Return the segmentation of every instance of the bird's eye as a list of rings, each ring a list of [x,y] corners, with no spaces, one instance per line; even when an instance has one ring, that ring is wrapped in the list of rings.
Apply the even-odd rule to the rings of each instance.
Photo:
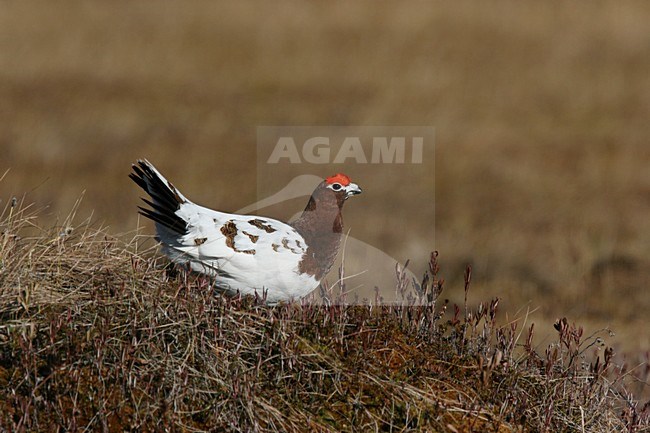
[[[336,191],[340,190],[342,187],[339,183],[335,183],[333,184],[332,185],[332,189]]]

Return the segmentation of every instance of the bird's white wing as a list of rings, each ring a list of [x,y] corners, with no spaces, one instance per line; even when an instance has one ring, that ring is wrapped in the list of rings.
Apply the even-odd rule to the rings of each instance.
[[[175,237],[160,237],[164,250],[175,262],[187,264],[195,271],[215,276],[217,285],[230,290],[240,290],[247,293],[253,290],[266,288],[275,290],[291,286],[286,280],[294,281],[299,272],[300,261],[307,252],[307,246],[302,236],[292,227],[279,221],[264,217],[231,214],[215,211],[186,201],[175,214],[188,223],[186,233]],[[312,291],[318,281],[305,274],[305,291]]]

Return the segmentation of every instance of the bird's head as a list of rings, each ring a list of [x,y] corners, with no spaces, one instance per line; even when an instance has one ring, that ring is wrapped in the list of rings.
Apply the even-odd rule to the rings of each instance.
[[[350,178],[346,174],[338,173],[334,175],[326,178],[324,182],[325,188],[326,188],[334,192],[334,193],[339,200],[346,200],[353,195],[360,194],[363,190],[356,184],[351,182]]]
[[[344,174],[338,173],[323,180],[314,191],[305,209],[306,212],[312,212],[318,209],[337,209],[337,214],[347,199],[353,195],[360,194],[363,190],[356,184],[351,182],[350,178]]]

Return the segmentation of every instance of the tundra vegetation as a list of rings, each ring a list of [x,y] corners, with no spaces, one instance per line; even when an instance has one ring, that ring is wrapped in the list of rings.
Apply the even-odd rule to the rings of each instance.
[[[346,305],[344,283],[320,288],[321,302],[304,301],[267,307],[259,299],[215,296],[209,280],[173,269],[150,248],[142,250],[141,236],[135,233],[113,236],[105,229],[72,223],[72,215],[61,227],[41,228],[34,208],[13,200],[4,207],[0,226],[0,429],[15,431],[421,431],[481,432],[646,431],[650,428],[650,403],[641,403],[634,394],[650,371],[618,364],[611,348],[605,346],[600,334],[584,335],[582,328],[563,317],[555,323],[555,339],[542,347],[535,342],[535,326],[528,317],[500,318],[499,299],[471,302],[471,267],[464,272],[464,305],[454,305],[444,301],[445,288],[438,253],[430,253],[422,280],[408,281],[404,265],[396,265],[393,284],[402,304],[386,305],[372,298],[363,305]]]

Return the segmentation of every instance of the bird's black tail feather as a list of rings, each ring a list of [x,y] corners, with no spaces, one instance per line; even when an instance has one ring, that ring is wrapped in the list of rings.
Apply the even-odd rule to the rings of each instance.
[[[187,222],[176,214],[182,204],[188,201],[177,191],[175,187],[162,176],[155,168],[152,164],[145,160],[138,160],[137,164],[132,164],[133,172],[128,176],[138,185],[151,197],[151,200],[141,199],[152,208],[138,207],[142,215],[154,221],[163,228],[171,231],[177,234],[185,234],[187,230]]]

